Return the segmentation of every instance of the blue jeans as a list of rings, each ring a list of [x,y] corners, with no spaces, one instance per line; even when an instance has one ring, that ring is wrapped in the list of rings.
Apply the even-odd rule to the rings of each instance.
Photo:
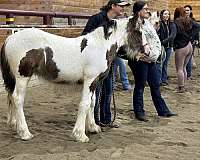
[[[173,51],[173,48],[165,48],[166,53],[166,57],[163,62],[162,69],[162,76],[161,81],[163,82],[167,82],[168,75],[167,71],[168,65],[170,58],[171,55]]]
[[[157,67],[155,63],[149,63],[141,61],[130,61],[130,59],[128,63],[131,69],[134,76],[135,82],[135,86],[133,96],[133,103],[134,113],[137,115],[145,115],[144,105],[143,101],[143,97],[144,89],[146,81],[147,81],[150,87],[151,95],[154,105],[159,116],[161,116],[165,114],[170,112],[164,100],[161,95],[160,91],[160,87],[158,73]]]
[[[116,57],[114,63],[114,83],[115,81],[115,80],[117,72],[118,67],[119,65],[120,80],[121,78],[123,89],[128,89],[129,87],[129,82],[126,71],[126,65],[124,61],[122,61],[124,60],[118,57]]]
[[[111,121],[111,115],[112,115],[110,107],[111,100],[113,87],[112,80],[112,75],[110,72],[107,77],[104,80],[102,86],[98,86],[96,90],[96,100],[94,110],[95,121],[98,125],[99,122],[106,124],[110,123]],[[99,107],[100,109],[100,117],[98,116],[99,114]],[[100,93],[100,89],[101,91],[101,96]],[[99,100],[99,99],[101,99],[100,103]],[[103,88],[100,88],[101,87]]]
[[[157,70],[158,72],[159,83],[161,86],[162,82],[162,64],[160,63],[156,63]]]

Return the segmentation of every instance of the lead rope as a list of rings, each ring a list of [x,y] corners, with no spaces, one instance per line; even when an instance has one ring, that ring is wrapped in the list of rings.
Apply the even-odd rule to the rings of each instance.
[[[96,108],[95,113],[94,117],[95,115],[95,122],[99,124],[97,125],[100,125],[100,108],[101,100],[102,92],[103,82],[99,82],[98,86],[99,90],[98,96],[96,96],[97,100]]]
[[[112,90],[113,100],[114,112],[114,116],[112,121],[111,122],[112,125],[116,119],[117,111],[116,103],[115,102],[115,97],[114,86],[115,80],[114,82],[115,77],[113,76],[115,76],[114,69],[114,64],[113,62],[111,67],[112,81]]]
[[[101,104],[100,106],[101,102],[102,90],[103,85],[103,81],[99,83],[99,91],[97,99],[98,99],[97,102],[97,107],[95,111],[95,121],[99,124],[101,124],[100,119],[100,110]],[[113,113],[114,115],[112,120],[110,124],[112,125],[116,119],[117,111],[117,109],[115,101],[114,86],[114,75],[115,77],[114,72],[114,64],[113,62],[111,66],[112,82],[112,95],[113,99],[114,113]]]

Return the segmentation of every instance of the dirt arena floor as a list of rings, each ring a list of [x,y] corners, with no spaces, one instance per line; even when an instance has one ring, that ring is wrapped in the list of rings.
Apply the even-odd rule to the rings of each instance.
[[[174,112],[178,113],[178,117],[168,118],[161,118],[157,116],[155,109],[152,103],[149,88],[146,87],[144,96],[146,113],[149,120],[148,122],[140,122],[134,119],[132,111],[132,93],[120,90],[116,90],[117,118],[116,123],[120,124],[120,128],[114,129],[104,128],[102,133],[98,134],[89,134],[90,143],[81,143],[75,142],[71,135],[73,127],[75,123],[77,110],[80,99],[82,85],[70,85],[62,84],[56,85],[40,83],[34,78],[29,86],[25,103],[25,113],[30,132],[34,133],[34,138],[29,141],[24,141],[20,140],[15,131],[13,131],[7,126],[6,122],[7,108],[6,97],[1,78],[0,81],[0,154],[0,159],[9,160],[87,160],[108,160],[106,159],[120,160],[200,160],[200,55],[196,55],[196,59],[197,67],[194,71],[192,79],[188,81],[187,92],[181,94],[176,92],[176,83],[177,81],[173,58],[170,65],[170,85],[166,87],[162,87],[162,92],[163,96],[170,107]],[[128,77],[132,79],[130,72]]]

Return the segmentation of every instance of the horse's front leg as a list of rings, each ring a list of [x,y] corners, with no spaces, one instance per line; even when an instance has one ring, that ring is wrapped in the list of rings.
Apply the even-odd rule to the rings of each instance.
[[[94,111],[95,101],[96,97],[94,93],[93,94],[91,98],[92,101],[91,104],[89,111],[87,115],[86,122],[86,128],[89,132],[94,133],[100,133],[101,131],[100,125],[99,127],[95,122],[94,115]]]
[[[89,88],[93,80],[94,79],[89,79],[91,80],[85,80],[84,83],[83,91],[82,96],[81,103],[80,101],[79,107],[78,114],[74,129],[73,130],[73,135],[77,141],[84,142],[88,142],[89,140],[85,133],[85,127],[86,117],[90,109],[92,93]]]

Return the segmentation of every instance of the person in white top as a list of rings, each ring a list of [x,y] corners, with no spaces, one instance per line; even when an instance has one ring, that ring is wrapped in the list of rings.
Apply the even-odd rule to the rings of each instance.
[[[159,78],[157,69],[156,64],[157,59],[161,53],[161,43],[157,34],[156,31],[153,26],[147,19],[149,16],[148,11],[149,13],[149,9],[147,4],[143,1],[138,1],[134,3],[133,8],[133,17],[137,19],[138,23],[142,24],[142,39],[143,43],[141,48],[141,53],[137,54],[140,56],[136,56],[136,59],[130,59],[128,60],[128,64],[130,67],[134,76],[135,82],[135,84],[133,96],[133,107],[136,119],[140,120],[141,121],[148,121],[145,115],[145,113],[143,101],[143,94],[146,81],[148,82],[151,92],[152,99],[159,117],[169,117],[178,115],[172,112],[171,112],[161,95],[160,90]]]

